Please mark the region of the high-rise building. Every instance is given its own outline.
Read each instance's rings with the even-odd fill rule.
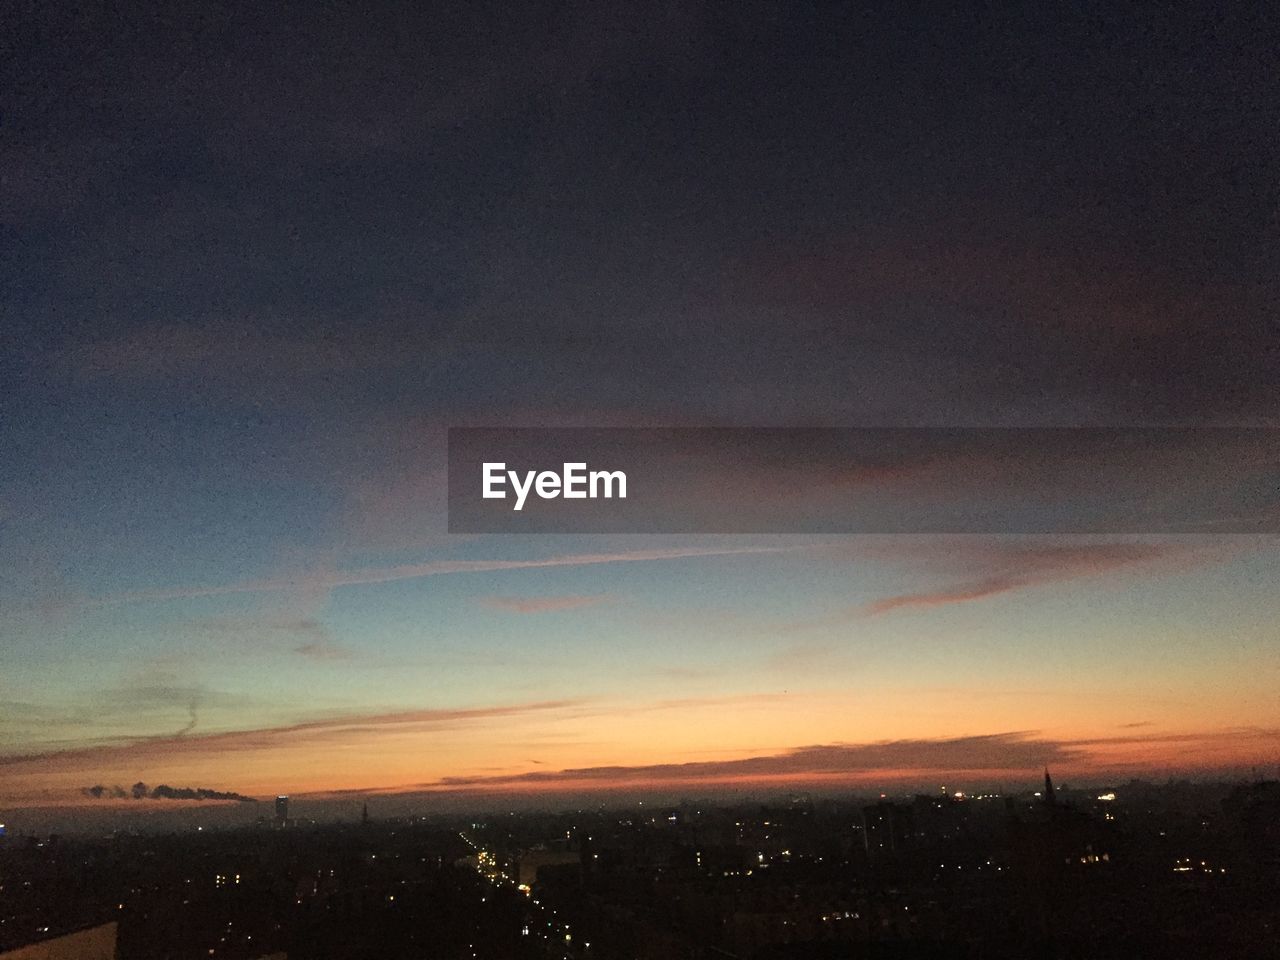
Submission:
[[[275,801],[275,817],[276,821],[282,824],[288,820],[288,807],[289,799],[287,795],[278,795]]]
[[[914,830],[913,815],[911,808],[883,800],[878,803],[863,808],[864,845],[868,853],[872,856],[897,852],[907,845]]]

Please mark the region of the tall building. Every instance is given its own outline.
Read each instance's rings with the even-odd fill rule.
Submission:
[[[283,824],[288,820],[288,807],[289,799],[287,795],[279,795],[275,801],[275,818],[278,823]]]
[[[878,803],[863,807],[864,845],[869,855],[896,853],[909,843],[909,839],[914,830],[913,813],[910,808],[883,800]]]

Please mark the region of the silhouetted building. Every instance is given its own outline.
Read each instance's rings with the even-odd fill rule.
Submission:
[[[278,823],[283,824],[288,821],[288,811],[289,799],[287,795],[279,795],[275,801],[275,818]]]
[[[864,829],[864,840],[868,854],[872,855],[898,852],[906,846],[913,831],[913,816],[910,808],[886,801],[880,802],[863,808]]]
[[[1256,879],[1266,883],[1265,877],[1280,877],[1280,781],[1272,780],[1237,786],[1221,803],[1228,823],[1249,855],[1243,859],[1251,860],[1257,872]]]

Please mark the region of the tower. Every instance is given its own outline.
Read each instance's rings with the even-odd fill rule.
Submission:
[[[284,825],[288,819],[288,807],[289,799],[287,795],[278,795],[275,801],[275,818],[278,824]]]
[[[1056,796],[1052,780],[1049,772],[1046,766],[1044,773],[1044,786],[1043,797],[1045,805],[1051,807],[1056,806]]]

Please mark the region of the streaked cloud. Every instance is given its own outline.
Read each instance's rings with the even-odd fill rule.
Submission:
[[[333,643],[321,641],[315,641],[302,644],[293,648],[293,652],[305,658],[318,661],[340,661],[349,660],[354,657],[354,653],[349,649]]]
[[[1171,562],[1206,561],[1217,555],[1193,548],[1182,542],[1129,542],[1072,543],[1068,542],[988,543],[969,549],[961,548],[958,556],[948,558],[948,562],[967,566],[983,574],[936,588],[888,596],[865,605],[857,612],[867,616],[876,616],[903,609],[936,607],[968,603],[1042,585]]]
[[[358,740],[376,731],[422,732],[449,728],[494,718],[509,718],[532,713],[567,710],[580,707],[586,702],[579,700],[555,700],[468,708],[422,709],[368,714],[340,715],[277,726],[215,732],[188,737],[185,731],[172,735],[140,737],[131,742],[0,756],[0,765],[18,765],[32,763],[83,761],[95,762],[121,758],[137,759],[199,753],[229,755],[238,751],[262,750],[284,745],[306,744],[320,746],[327,742]]]
[[[531,614],[562,611],[597,605],[612,599],[606,595],[565,595],[560,596],[526,597],[495,597],[487,598],[482,601],[485,605],[504,611],[521,614]]]
[[[495,776],[446,777],[418,788],[481,790],[525,787],[543,789],[581,789],[635,786],[772,783],[854,782],[867,779],[898,780],[931,774],[1018,775],[1047,766],[1074,768],[1105,763],[1108,747],[1167,747],[1184,752],[1187,748],[1220,749],[1223,745],[1271,741],[1280,730],[1255,728],[1242,730],[1179,733],[1072,740],[1047,737],[1028,731],[933,739],[907,739],[858,744],[839,743],[799,747],[779,753],[735,759],[637,765],[600,766],[549,771],[538,770]],[[1124,758],[1135,769],[1141,766],[1140,753]]]
[[[1021,770],[1049,763],[1059,763],[1075,759],[1075,752],[1058,742],[1038,739],[1029,732],[1012,732],[991,735],[932,740],[918,739],[859,744],[832,744],[798,747],[782,753],[735,759],[629,766],[606,766],[548,771],[532,771],[496,777],[447,777],[438,782],[441,787],[493,786],[554,781],[623,784],[631,782],[690,782],[808,776],[883,771],[957,769]]]
[[[220,585],[196,586],[126,592],[98,596],[85,602],[90,605],[159,601],[240,594],[341,587],[383,583],[445,575],[559,567],[578,567],[599,565],[776,553],[795,549],[791,547],[685,548],[654,549],[625,552],[568,554],[535,559],[509,560],[444,560],[353,570],[311,573],[302,576],[267,578]]]

